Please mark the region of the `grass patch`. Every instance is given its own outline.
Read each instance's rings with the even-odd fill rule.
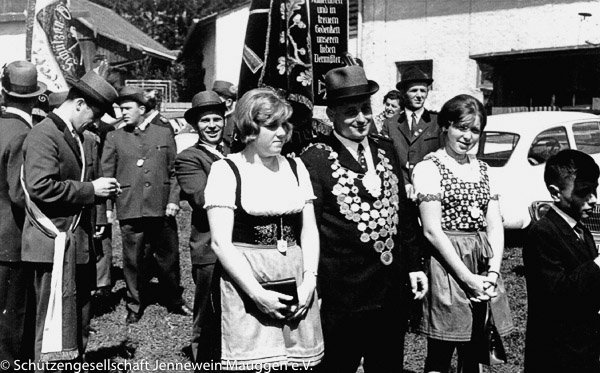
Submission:
[[[104,304],[95,304],[95,316],[92,320],[91,325],[94,331],[90,337],[86,357],[87,361],[94,362],[112,361],[114,369],[104,370],[111,373],[134,372],[191,372],[184,366],[190,362],[188,349],[190,341],[192,320],[188,317],[168,313],[165,308],[157,303],[152,304],[148,307],[139,323],[128,326],[125,323],[126,312],[124,300],[125,286],[121,271],[122,249],[118,224],[113,229],[113,260],[115,285],[109,298]],[[509,360],[507,364],[491,368],[485,367],[484,372],[511,373],[522,371],[523,362],[524,340],[526,322],[526,293],[519,239],[509,236],[506,241],[509,247],[505,250],[502,271],[506,286],[516,331],[504,340]],[[190,210],[188,204],[181,204],[184,206],[178,216],[182,285],[185,289],[183,295],[190,308],[193,302],[193,282],[191,278],[191,265],[188,245],[190,225]],[[422,372],[426,351],[426,339],[416,333],[408,333],[405,342],[405,372]]]

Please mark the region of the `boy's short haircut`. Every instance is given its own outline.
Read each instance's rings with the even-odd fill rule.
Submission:
[[[577,150],[569,149],[565,149],[552,156],[547,160],[544,173],[544,179],[546,186],[554,185],[561,189],[565,188],[569,180],[578,181],[597,182],[600,175],[600,169],[592,157],[587,154]]]

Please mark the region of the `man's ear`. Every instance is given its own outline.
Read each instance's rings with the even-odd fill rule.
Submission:
[[[142,115],[144,115],[145,114],[147,110],[145,105],[140,105],[139,107]]]
[[[326,110],[326,114],[331,122],[333,123],[334,122],[335,114],[334,110],[329,107],[327,107]]]
[[[561,196],[560,189],[559,187],[553,184],[552,184],[548,186],[548,190],[550,193],[551,197],[554,202],[558,202],[561,200]]]

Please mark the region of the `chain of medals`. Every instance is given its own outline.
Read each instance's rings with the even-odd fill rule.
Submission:
[[[332,192],[337,198],[340,213],[348,220],[354,222],[361,233],[360,240],[365,243],[373,242],[373,247],[380,256],[381,262],[385,265],[392,264],[393,256],[391,251],[394,247],[394,241],[393,236],[397,234],[399,202],[398,193],[398,180],[388,159],[382,149],[378,149],[377,155],[380,161],[375,167],[375,171],[370,171],[364,174],[357,173],[346,168],[340,164],[337,153],[330,147],[324,144],[316,144],[317,148],[327,150],[330,154],[328,159],[333,161],[331,168],[333,170],[332,175],[337,181],[333,188]],[[358,180],[362,183],[365,188],[376,200],[372,203],[364,201],[359,195]]]

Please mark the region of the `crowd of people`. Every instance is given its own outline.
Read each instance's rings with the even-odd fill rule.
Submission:
[[[255,371],[266,364],[323,372],[355,373],[361,363],[365,372],[385,373],[402,371],[404,340],[410,318],[427,340],[425,372],[448,372],[455,352],[459,372],[481,372],[481,321],[489,311],[502,338],[514,330],[501,268],[504,246],[504,231],[495,180],[488,173],[488,166],[473,154],[488,118],[480,100],[462,93],[448,100],[437,114],[424,108],[432,79],[417,68],[405,71],[395,89],[384,95],[384,112],[375,116],[370,99],[380,88],[358,65],[335,68],[326,73],[327,115],[333,130],[309,143],[296,158],[281,153],[293,134],[292,106],[276,89],[254,88],[238,98],[232,83],[217,81],[211,89],[197,93],[184,117],[198,135],[197,144],[177,152],[173,129],[160,118],[154,103],[140,88],[124,87],[118,91],[94,71],[69,81],[71,90],[49,95],[53,109],[40,123],[33,125],[32,110],[38,96],[46,90],[31,62],[17,61],[6,66],[1,80],[6,111],[0,118],[0,241],[0,358],[5,360],[64,361],[84,358],[89,332],[91,298],[111,291],[111,225],[118,220],[123,244],[123,271],[127,290],[125,323],[138,323],[150,301],[149,279],[157,275],[167,311],[193,317],[191,349],[194,362],[218,362],[218,370]],[[544,178],[554,202],[548,214],[530,228],[523,254],[529,302],[525,364],[526,372],[600,372],[599,302],[593,294],[600,286],[600,260],[589,231],[579,222],[595,206],[599,168],[587,154],[567,149],[547,160]],[[181,198],[192,207],[190,241],[194,302],[191,311],[182,298],[176,217]],[[122,113],[122,124],[114,126],[101,120],[105,114],[115,117],[115,105]],[[418,317],[409,311],[417,304],[421,309]]]

